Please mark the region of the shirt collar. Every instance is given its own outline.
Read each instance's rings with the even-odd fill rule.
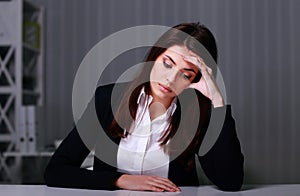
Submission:
[[[177,97],[175,97],[172,102],[170,106],[167,111],[167,115],[170,116],[172,116],[174,113],[177,107],[177,103],[176,105],[177,101]]]
[[[140,92],[139,96],[137,100],[137,104],[141,104],[139,103],[144,104],[145,103],[147,95],[145,91],[144,87],[143,87]]]

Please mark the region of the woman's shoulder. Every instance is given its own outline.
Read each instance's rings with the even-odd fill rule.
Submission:
[[[124,94],[127,88],[130,83],[128,82],[124,83],[112,83],[104,85],[98,86],[95,92],[95,100],[96,108],[100,107],[104,105],[108,106],[109,105],[115,105],[120,102],[120,101]]]
[[[114,89],[116,91],[123,90],[131,83],[129,82],[124,82],[122,83],[111,83],[103,85],[101,85],[96,88],[95,95],[96,97],[102,95],[107,95],[112,93]]]

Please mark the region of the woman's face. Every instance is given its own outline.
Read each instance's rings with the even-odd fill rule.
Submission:
[[[175,96],[179,95],[182,91],[188,87],[196,76],[199,70],[196,66],[188,62],[183,59],[184,56],[195,56],[197,55],[183,46],[175,45],[168,49],[157,58],[154,64],[150,74],[150,79],[151,95],[158,101],[166,103],[170,103]]]

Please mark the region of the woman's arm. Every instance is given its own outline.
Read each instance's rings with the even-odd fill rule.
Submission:
[[[85,145],[82,141],[75,127],[64,140],[54,154],[50,160],[46,169],[44,175],[45,182],[47,186],[74,188],[97,189],[116,189],[115,182],[122,174],[116,171],[109,171],[105,170],[101,171],[94,171],[88,170],[84,168],[79,168],[89,153],[90,151]]]
[[[167,178],[160,177],[158,176],[138,175],[131,175],[123,174],[116,182],[116,186],[123,189],[130,190],[143,191],[164,192],[164,191],[169,192],[180,192],[180,188],[178,187],[172,182]]]
[[[230,106],[225,107],[215,108],[211,112],[222,113],[222,110],[226,109],[226,113],[223,126],[219,136],[216,142],[213,146],[208,153],[201,157],[199,155],[199,160],[204,171],[208,178],[216,185],[221,189],[227,191],[239,191],[242,185],[244,173],[243,170],[244,157],[241,151],[240,143],[237,136],[236,132],[235,121],[232,116]]]
[[[108,127],[112,114],[110,106],[110,97],[113,85],[109,85],[105,87],[99,87],[96,92],[95,96],[89,103],[80,119],[76,124],[76,126],[63,141],[50,160],[44,174],[45,183],[49,186],[74,188],[97,189],[116,189],[115,181],[123,174],[116,171],[116,168],[109,166],[102,161],[94,157],[94,170],[92,171],[84,168],[80,168],[83,162],[90,152],[90,149],[96,144],[96,140],[98,131],[104,131],[99,129],[99,121],[102,120]],[[95,169],[95,163],[97,163],[97,167]],[[97,114],[94,112],[96,108]],[[85,145],[91,145],[88,147]]]

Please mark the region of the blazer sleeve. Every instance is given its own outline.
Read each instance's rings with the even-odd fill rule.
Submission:
[[[75,127],[64,140],[60,146],[56,151],[50,160],[46,168],[44,175],[45,182],[47,186],[56,187],[72,188],[95,189],[105,189],[109,190],[116,189],[114,183],[122,174],[118,172],[114,171],[91,171],[81,167],[81,165],[89,153],[89,150],[82,141]]]
[[[239,191],[243,183],[244,169],[243,171],[244,158],[241,149],[240,143],[237,136],[236,130],[235,121],[231,113],[231,108],[229,105],[224,107],[216,108],[212,109],[212,112],[219,114],[226,109],[225,119],[219,136],[212,148],[203,156],[198,156],[201,165],[206,175],[216,186],[222,190],[227,191]]]
[[[45,182],[47,186],[58,187],[72,188],[95,189],[99,189],[112,190],[118,188],[114,186],[114,182],[123,174],[120,173],[114,168],[107,169],[107,167],[97,167],[97,170],[88,170],[84,168],[80,168],[83,162],[90,152],[89,148],[84,143],[81,135],[75,126],[67,136],[51,158],[45,170],[44,177]],[[89,122],[90,117],[87,115],[83,114],[82,120],[87,122],[87,124],[93,124]],[[86,132],[90,131],[93,132],[93,125],[91,125],[91,129],[87,128],[89,130],[83,130]],[[91,107],[95,107],[94,101],[92,101]],[[99,123],[98,121],[94,123]]]

